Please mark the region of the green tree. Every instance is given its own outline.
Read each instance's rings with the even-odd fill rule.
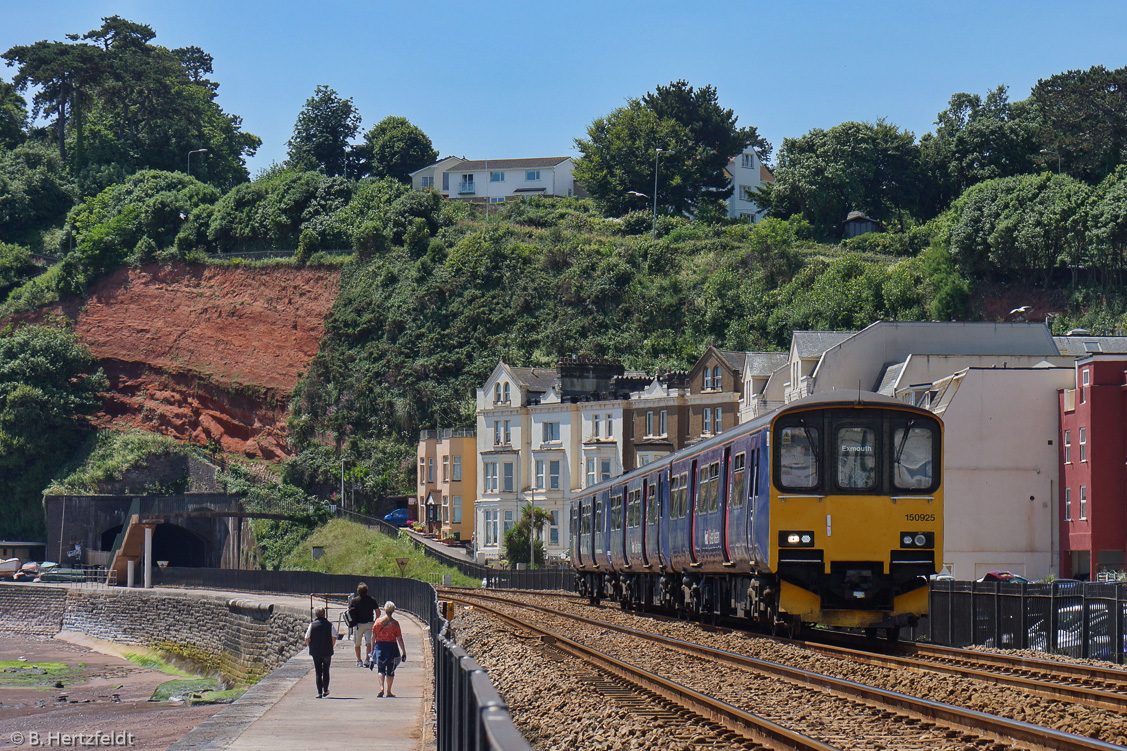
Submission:
[[[0,149],[0,240],[39,247],[40,233],[48,227],[60,223],[74,202],[75,189],[64,164],[50,145],[29,141],[12,150]]]
[[[901,222],[916,209],[919,193],[919,149],[912,134],[882,120],[873,123],[847,122],[827,130],[815,129],[800,137],[785,139],[780,149],[775,184],[765,195],[774,216],[788,217],[798,213],[813,225],[816,235],[828,240],[841,237],[841,226],[850,210],[858,210],[883,223]]]
[[[428,136],[404,117],[388,116],[375,125],[364,135],[364,143],[358,148],[366,164],[363,170],[377,178],[390,177],[405,183],[410,181],[410,173],[436,161],[439,156]]]
[[[930,194],[926,200],[930,204],[928,213],[935,214],[944,209],[967,188],[985,180],[1027,173],[1034,169],[1033,155],[1037,153],[1034,124],[1028,115],[1029,108],[1024,103],[1010,104],[1006,86],[1000,86],[983,97],[977,94],[957,93],[951,97],[947,108],[937,115],[935,134],[927,134],[920,139],[921,156]]]
[[[1043,147],[1058,154],[1065,173],[1094,184],[1112,173],[1124,160],[1127,143],[1127,67],[1110,70],[1099,64],[1086,70],[1071,70],[1039,81],[1033,89],[1029,100],[1038,123],[1038,138]],[[1057,160],[1051,159],[1045,163],[1047,168]]]
[[[288,162],[290,166],[303,170],[318,170],[329,176],[345,176],[348,165],[349,142],[356,134],[362,120],[351,99],[343,99],[331,88],[322,85],[316,87],[314,94],[307,100],[296,121],[293,135],[288,142]]]
[[[722,200],[732,195],[725,169],[730,159],[750,144],[766,159],[771,147],[753,127],[740,128],[732,111],[719,106],[716,89],[709,85],[697,90],[682,79],[629,102],[603,118],[596,119],[587,129],[588,138],[575,140],[581,154],[574,169],[576,178],[607,215],[620,216],[631,211],[642,211],[652,206],[655,170],[657,174],[657,205],[661,212],[676,215],[694,211],[702,204]],[[663,150],[658,164],[657,149]]]
[[[20,96],[13,85],[0,79],[0,148],[12,148],[20,144],[25,139],[25,129],[28,115],[24,98]]]
[[[511,567],[515,568],[517,564],[529,564],[540,567],[544,562],[544,545],[542,539],[543,528],[551,523],[551,515],[545,509],[527,504],[522,508],[520,520],[506,532],[503,538],[503,545],[505,556]]]
[[[42,326],[26,326],[0,338],[0,476],[6,477],[6,491],[0,503],[0,535],[42,534],[41,492],[51,476],[79,444],[88,430],[83,418],[100,407],[99,392],[107,389],[107,381],[88,351],[70,331]]]

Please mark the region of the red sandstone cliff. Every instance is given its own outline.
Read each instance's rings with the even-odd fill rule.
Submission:
[[[130,425],[192,442],[218,444],[227,452],[268,459],[282,458],[288,454],[285,424],[292,389],[318,350],[324,321],[337,295],[339,273],[336,269],[277,266],[255,268],[153,264],[137,269],[122,269],[98,281],[81,308],[69,304],[53,310],[74,320],[76,333],[91,350],[111,382],[101,422]]]

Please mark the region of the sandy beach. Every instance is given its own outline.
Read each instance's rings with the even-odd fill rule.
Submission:
[[[4,635],[0,635],[0,662],[25,660],[28,668],[9,667],[0,672],[0,748],[66,747],[65,740],[49,734],[84,735],[89,742],[91,734],[109,734],[111,740],[99,739],[99,745],[137,749],[164,749],[223,707],[201,706],[148,701],[157,686],[177,677],[138,666],[120,656],[123,652],[143,650],[96,642],[77,635],[61,634],[54,637]],[[41,672],[29,666],[35,663],[62,663],[66,666]],[[81,748],[81,740],[69,744]],[[112,700],[116,692],[119,702]]]

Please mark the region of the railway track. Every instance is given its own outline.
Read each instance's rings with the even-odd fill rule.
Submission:
[[[639,639],[683,657],[655,657],[659,664],[670,666],[686,661],[685,656],[708,663],[722,674],[714,676],[718,690],[708,689],[708,697],[734,707],[753,694],[757,709],[772,693],[785,695],[805,706],[794,724],[786,723],[796,731],[845,748],[992,748],[1050,748],[1068,751],[1120,748],[1112,744],[951,705],[947,705],[804,670],[641,631],[634,627],[628,627],[480,592],[460,593],[444,591],[441,597],[492,610],[518,608],[535,613],[540,630],[546,621],[577,624],[577,628],[616,634],[606,641],[615,642],[631,656],[631,664],[645,651],[635,644],[632,652],[625,644]],[[789,687],[797,686],[806,692],[806,698],[794,699]],[[828,696],[833,698],[833,708],[812,709]],[[733,683],[739,687],[738,698],[723,690],[723,685]],[[757,693],[752,687],[759,681],[766,687]],[[868,746],[858,739],[876,743]]]

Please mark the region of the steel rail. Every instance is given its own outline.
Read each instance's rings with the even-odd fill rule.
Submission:
[[[680,640],[548,608],[479,594],[472,595],[500,601],[513,606],[530,609],[643,639],[689,655],[706,656],[717,661],[768,674],[801,685],[819,687],[839,696],[856,699],[896,710],[919,718],[948,724],[980,737],[989,737],[1000,743],[1019,742],[1055,751],[1103,751],[1122,750],[1121,746],[1045,727],[887,690]]]
[[[1127,669],[1119,667],[1104,667],[1097,665],[1065,662],[1021,655],[984,652],[913,642],[904,645],[905,655],[920,655],[940,660],[975,661],[995,665],[1002,668],[1013,670],[1022,670],[1036,674],[1054,674],[1085,683],[1115,684],[1127,691]]]
[[[860,650],[814,642],[794,642],[811,651],[828,656],[867,665],[894,670],[910,669],[964,677],[1014,688],[1052,700],[1066,700],[1087,706],[1114,711],[1127,711],[1127,694],[1053,682],[1039,679],[991,672],[966,665],[974,662],[980,653],[956,658],[964,664],[960,666],[943,664],[909,657],[876,654]],[[1010,667],[1002,662],[983,660],[987,664],[993,664],[1003,667]],[[1120,682],[1127,676],[1120,676]]]
[[[692,689],[588,647],[566,637],[499,611],[472,598],[501,600],[506,604],[522,607],[531,607],[521,603],[480,595],[449,595],[447,591],[443,598],[481,609],[519,628],[539,635],[547,644],[625,681],[639,686],[681,706],[688,710],[749,740],[774,748],[798,751],[841,751],[835,747],[776,724],[764,718],[708,696]]]

